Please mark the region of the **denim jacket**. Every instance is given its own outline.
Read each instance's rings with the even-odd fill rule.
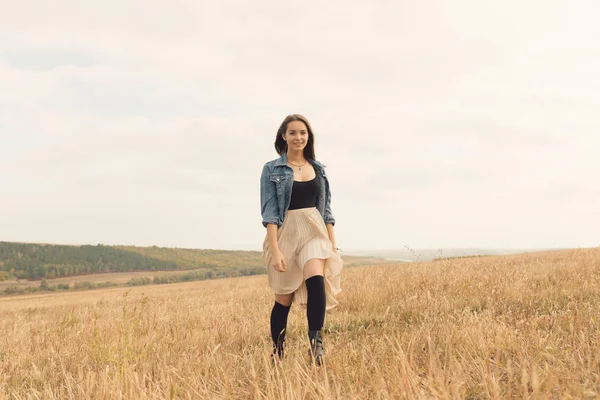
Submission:
[[[283,223],[286,212],[290,205],[294,175],[293,169],[287,163],[287,156],[285,152],[280,158],[267,162],[264,166],[261,176],[260,195],[261,205],[262,223],[265,227],[270,223],[275,224],[279,227]],[[335,220],[332,214],[330,205],[331,199],[330,187],[324,165],[317,161],[308,159],[308,160],[314,167],[319,184],[317,199],[317,209],[321,214],[325,223],[335,225]]]

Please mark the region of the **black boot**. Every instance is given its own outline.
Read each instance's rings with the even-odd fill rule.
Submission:
[[[310,361],[311,365],[314,360],[318,366],[322,365],[323,360],[323,356],[322,335],[321,330],[310,331],[310,329],[308,333],[310,345],[309,353]]]
[[[277,342],[273,342],[273,359],[274,359],[276,355],[281,360],[284,356],[285,344],[285,329],[278,337]]]

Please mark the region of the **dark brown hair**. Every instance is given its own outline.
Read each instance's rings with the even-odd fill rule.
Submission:
[[[281,124],[277,132],[275,143],[275,148],[278,154],[281,155],[287,151],[287,144],[283,138],[283,134],[286,132],[287,128],[289,122],[294,121],[299,121],[303,122],[306,126],[308,133],[308,141],[306,146],[304,149],[304,156],[309,159],[316,160],[315,156],[314,147],[314,136],[311,125],[305,117],[299,114],[291,114],[286,117]]]

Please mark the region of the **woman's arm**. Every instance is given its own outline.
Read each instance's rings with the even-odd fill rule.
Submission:
[[[326,201],[324,213],[324,218],[326,225],[328,233],[329,238],[332,244],[333,251],[338,254],[338,251],[334,231],[335,219],[332,214],[331,207],[331,192],[329,183],[327,177],[326,180],[327,193],[326,194]]]
[[[283,272],[287,270],[287,265],[284,257],[279,248],[278,243],[277,237],[278,225],[269,223],[267,226],[267,236],[270,248],[271,255],[272,257],[273,267],[276,271]]]
[[[327,177],[324,175],[326,182],[326,199],[324,213],[323,217],[325,222],[328,226],[330,224],[333,226],[336,222],[331,209],[331,191],[329,182]]]
[[[332,224],[328,224],[326,225],[327,229],[329,238],[332,243],[333,252],[338,253],[334,231],[334,225]]]
[[[260,180],[260,196],[262,220],[263,226],[267,227],[268,224],[278,224],[278,207],[277,203],[275,183],[269,180],[270,170],[267,162],[263,168]]]
[[[278,223],[278,209],[275,184],[269,180],[270,171],[267,162],[263,168],[260,181],[261,183],[260,194],[261,204],[262,224],[267,228],[267,236],[274,269],[281,272],[285,271],[287,268],[286,262],[279,248],[277,239]]]
[[[275,224],[268,223],[266,229],[267,227],[267,235],[270,248],[272,253],[276,252],[280,251],[278,246],[277,235],[278,226]]]

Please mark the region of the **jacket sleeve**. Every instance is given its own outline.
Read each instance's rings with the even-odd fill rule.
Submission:
[[[325,224],[330,224],[335,225],[335,219],[332,213],[331,206],[331,193],[330,186],[328,178],[326,178],[326,188],[327,192],[326,199],[324,214],[324,220]]]
[[[275,183],[270,180],[270,171],[268,165],[265,164],[262,171],[260,182],[260,195],[261,207],[262,223],[265,228],[270,223],[278,225],[279,221],[278,212],[278,207]]]

